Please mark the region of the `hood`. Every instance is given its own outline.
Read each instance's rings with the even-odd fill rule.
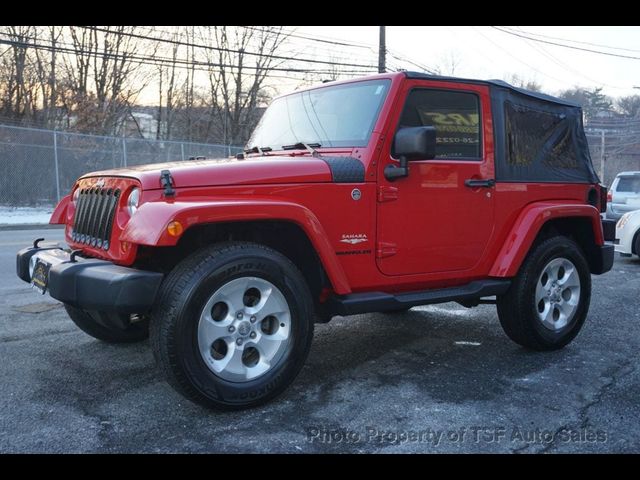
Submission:
[[[88,173],[81,178],[98,177],[126,177],[138,179],[145,190],[161,188],[160,176],[161,170],[169,170],[173,178],[175,188],[206,186],[246,185],[332,182],[332,174],[328,164],[321,158],[302,156],[293,157],[285,156],[269,156],[241,160],[233,159],[196,160],[149,164]]]

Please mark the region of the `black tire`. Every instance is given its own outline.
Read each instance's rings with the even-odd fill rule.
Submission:
[[[591,293],[591,279],[589,266],[581,249],[575,242],[565,236],[556,236],[543,241],[532,248],[507,292],[497,298],[497,308],[500,322],[509,339],[527,348],[540,351],[554,350],[562,348],[573,340],[581,329],[588,313]],[[547,264],[555,258],[565,258],[571,261],[576,268],[580,281],[580,294],[577,307],[567,324],[562,329],[554,330],[545,327],[538,317],[535,295],[536,284]]]
[[[121,329],[108,327],[98,322],[84,311],[65,303],[65,308],[72,321],[83,331],[89,335],[97,339],[107,343],[117,344],[122,343],[133,343],[145,340],[149,335],[149,321],[147,317],[137,322],[133,323],[126,329]]]
[[[172,387],[189,399],[207,407],[223,410],[232,410],[253,407],[264,403],[282,393],[295,378],[306,360],[312,342],[314,323],[314,314],[312,298],[304,278],[295,265],[286,256],[262,245],[244,242],[231,242],[207,247],[196,252],[178,264],[163,282],[151,315],[151,345],[157,363]],[[250,276],[265,279],[277,287],[284,296],[291,314],[291,338],[282,357],[263,374],[251,380],[233,382],[223,378],[209,369],[200,352],[197,337],[197,329],[201,312],[209,297],[222,286],[235,279]]]
[[[636,233],[634,243],[634,253],[638,256],[640,257],[640,233]]]

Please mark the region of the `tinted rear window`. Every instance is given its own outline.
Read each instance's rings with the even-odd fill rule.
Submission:
[[[572,124],[568,120],[566,114],[548,112],[537,110],[505,101],[505,109],[507,144],[507,160],[509,164],[522,167],[530,167],[537,159],[541,159],[544,167],[576,169],[579,167],[574,144]]]
[[[616,190],[617,192],[634,193],[640,193],[640,177],[632,177],[629,176],[625,177],[620,177]]]

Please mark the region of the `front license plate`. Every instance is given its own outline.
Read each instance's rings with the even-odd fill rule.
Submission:
[[[32,285],[43,294],[46,292],[48,282],[49,272],[51,264],[40,259],[37,259],[34,269],[32,280]]]

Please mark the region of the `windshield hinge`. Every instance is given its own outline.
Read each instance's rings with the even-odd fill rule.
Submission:
[[[169,170],[162,170],[160,176],[161,185],[164,189],[164,196],[168,197],[175,195],[174,183],[173,178]]]

